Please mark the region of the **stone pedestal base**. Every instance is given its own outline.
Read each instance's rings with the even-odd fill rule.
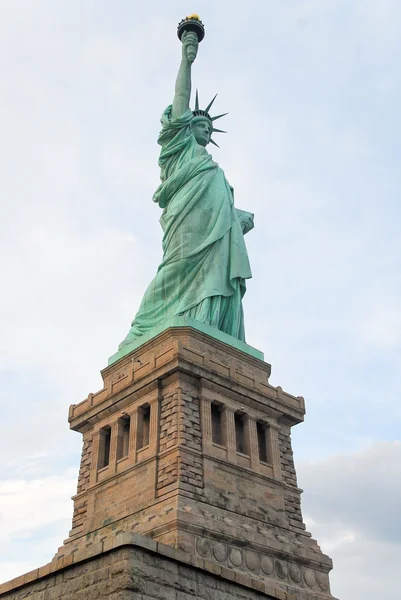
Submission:
[[[323,598],[318,594],[310,595],[307,591],[292,593],[273,583],[219,566],[208,560],[197,559],[183,552],[141,536],[127,533],[73,554],[67,559],[56,559],[51,563],[0,586],[0,599],[5,600],[21,600],[28,597],[32,600],[123,600],[191,600],[197,598],[220,600],[313,600]]]

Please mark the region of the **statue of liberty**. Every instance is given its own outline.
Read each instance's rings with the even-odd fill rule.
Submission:
[[[209,112],[215,97],[203,111],[199,107],[199,98],[196,92],[195,111],[190,111],[191,81],[191,68],[197,54],[199,39],[199,29],[189,27],[181,31],[182,58],[177,77],[173,102],[164,112],[161,118],[162,128],[158,140],[161,150],[159,160],[162,182],[152,198],[163,210],[160,221],[164,233],[162,245],[163,258],[156,275],[147,289],[127,336],[119,346],[120,350],[172,317],[185,316],[209,325],[243,341],[245,336],[242,299],[246,289],[246,279],[252,276],[243,235],[253,228],[253,214],[234,209],[233,191],[222,170],[205,148],[210,142],[215,144],[211,133],[221,131],[214,128],[213,122],[224,115],[210,116]],[[196,14],[184,20],[197,25],[204,27]]]

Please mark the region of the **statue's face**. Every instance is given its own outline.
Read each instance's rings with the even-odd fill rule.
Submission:
[[[209,120],[205,118],[200,118],[198,119],[194,119],[192,123],[193,132],[197,143],[205,147],[210,141],[212,130],[212,126]]]

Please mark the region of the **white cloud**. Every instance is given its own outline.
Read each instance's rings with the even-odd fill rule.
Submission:
[[[62,475],[43,478],[30,481],[11,479],[0,482],[0,581],[5,581],[49,562],[68,535],[71,523],[72,513],[72,503],[70,499],[76,490],[76,479],[77,473],[73,471],[67,471]]]
[[[375,444],[359,453],[339,455],[323,461],[309,462],[299,462],[297,471],[300,486],[304,488],[303,508],[309,530],[325,551],[333,557],[334,565],[331,578],[333,594],[344,600],[352,600],[356,598],[390,600],[397,598],[400,583],[398,569],[401,553],[401,523],[398,510],[401,505],[401,480],[400,476],[401,442]]]
[[[71,509],[72,505],[70,498],[76,491],[76,478],[77,474],[75,471],[61,476],[54,476],[29,482],[22,480],[8,480],[0,482],[0,513],[2,517],[1,537],[8,542],[15,538],[32,537],[32,531],[41,527],[48,526],[59,519],[61,515],[66,516]]]

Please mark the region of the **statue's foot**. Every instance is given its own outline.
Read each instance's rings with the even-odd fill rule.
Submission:
[[[137,340],[139,336],[137,335],[131,330],[123,341],[119,344],[118,349],[120,350],[129,345]]]
[[[132,342],[134,341],[134,338],[130,339],[127,337],[119,344],[118,349],[118,350],[122,350],[123,348],[127,346]]]

